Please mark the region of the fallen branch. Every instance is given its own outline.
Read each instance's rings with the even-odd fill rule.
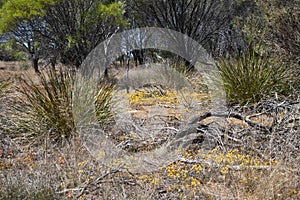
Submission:
[[[82,188],[78,187],[80,188],[75,188],[65,189],[61,191],[55,193],[60,194],[66,193],[70,191],[79,191],[80,189],[80,191],[84,189]]]
[[[188,125],[192,125],[205,119],[211,117],[219,117],[230,118],[234,118],[245,122],[251,126],[259,129],[265,131],[270,132],[272,129],[272,127],[266,126],[255,122],[251,120],[249,116],[246,116],[246,117],[240,114],[236,113],[217,113],[207,112],[202,115],[195,117],[188,123]]]

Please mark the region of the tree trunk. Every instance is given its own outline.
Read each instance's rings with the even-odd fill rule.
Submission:
[[[54,70],[55,71],[56,62],[56,58],[52,57],[51,59],[50,57],[50,63],[53,71]]]
[[[104,72],[104,78],[108,78],[108,67],[106,65]]]
[[[32,64],[36,73],[40,73],[38,65],[38,60],[39,60],[34,54],[32,57]]]
[[[136,67],[139,65],[137,64],[142,65],[144,64],[144,50],[142,49],[139,50],[138,48],[137,50],[133,50],[132,52],[134,59]]]

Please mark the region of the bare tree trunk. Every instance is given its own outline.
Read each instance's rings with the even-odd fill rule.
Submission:
[[[32,55],[32,59],[31,57],[32,61],[32,64],[36,73],[40,73],[38,65],[38,61],[39,59],[35,56],[37,55]]]
[[[56,62],[56,58],[52,57],[51,59],[50,57],[50,63],[53,70],[55,71]]]

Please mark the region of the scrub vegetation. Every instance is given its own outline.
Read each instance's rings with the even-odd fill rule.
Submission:
[[[260,0],[176,0],[172,1],[128,0],[121,1],[91,0],[36,0],[0,0],[0,190],[0,199],[296,199],[300,199],[300,78],[299,73],[300,50],[299,0]],[[220,106],[215,102],[204,75],[199,72],[194,62],[160,49],[137,49],[124,52],[123,56],[103,67],[105,71],[93,88],[92,98],[84,96],[81,102],[75,100],[78,90],[76,82],[80,77],[81,65],[92,50],[103,41],[120,32],[134,28],[151,26],[173,29],[192,38],[204,47],[214,60],[220,76],[217,83],[224,87],[224,105]],[[92,83],[83,81],[79,88],[90,89]],[[84,105],[91,101],[94,109],[85,110]],[[80,112],[83,116],[75,116]],[[85,120],[91,120],[88,125]]]

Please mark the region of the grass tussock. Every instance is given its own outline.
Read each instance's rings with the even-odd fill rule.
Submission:
[[[29,140],[38,141],[43,141],[46,137],[52,142],[59,144],[62,142],[69,141],[72,137],[77,135],[74,120],[72,102],[73,104],[74,81],[75,77],[73,73],[60,67],[58,70],[51,69],[36,75],[38,77],[34,80],[26,75],[20,79],[17,89],[19,93],[17,97],[17,103],[11,111],[14,119],[14,127],[9,131],[16,135],[24,137]],[[113,116],[111,109],[112,97],[112,93],[114,90],[114,84],[99,84],[94,104],[95,106],[95,115],[100,125],[108,124],[112,120]]]
[[[288,87],[285,82],[285,80],[288,76],[288,69],[282,64],[284,63],[276,62],[276,58],[269,58],[264,55],[259,55],[253,48],[244,55],[240,57],[227,60],[221,60],[217,66],[220,72],[229,103],[244,105],[244,104],[257,102],[263,97],[271,94],[275,92],[286,92]]]
[[[30,77],[21,78],[20,83],[19,91],[21,95],[20,100],[24,106],[24,111],[21,115],[24,127],[28,128],[29,132],[37,134],[37,138],[45,134],[54,141],[61,141],[64,139],[68,139],[75,133],[75,129],[72,111],[72,93],[73,77],[69,72],[61,68],[57,71],[52,69],[42,73],[38,74],[38,83],[34,83]],[[30,127],[25,125],[29,121]]]

